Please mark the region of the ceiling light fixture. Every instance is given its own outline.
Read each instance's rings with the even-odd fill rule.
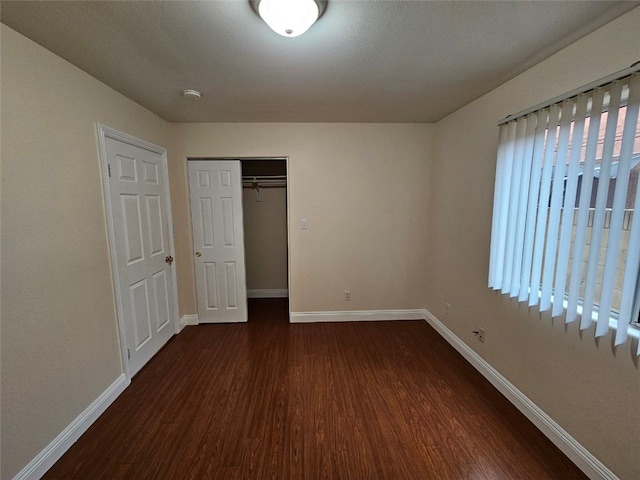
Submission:
[[[307,31],[317,20],[324,12],[326,8],[327,0],[250,0],[252,7],[271,29],[275,32],[285,37],[297,37]]]

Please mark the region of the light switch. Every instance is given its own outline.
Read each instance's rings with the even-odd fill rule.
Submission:
[[[303,229],[308,229],[308,220],[305,218],[304,218],[300,220],[300,228]]]

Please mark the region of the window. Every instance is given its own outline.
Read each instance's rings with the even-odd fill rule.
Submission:
[[[640,126],[638,122],[640,98],[640,71],[634,73],[536,110],[502,124],[500,128],[492,229],[489,286],[545,311],[551,310],[553,317],[565,314],[567,323],[580,320],[580,329],[586,329],[596,320],[596,337],[608,333],[611,319],[617,324],[615,345],[626,342],[630,325],[637,325],[640,318],[640,217],[634,218],[635,212],[640,211],[640,189],[637,184],[640,173]]]

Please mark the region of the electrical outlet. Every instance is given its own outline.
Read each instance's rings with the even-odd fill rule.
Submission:
[[[484,343],[485,341],[486,330],[483,326],[478,329],[478,333],[477,337],[480,342]]]
[[[351,292],[349,291],[344,291],[344,300],[346,301],[350,301],[351,297]]]
[[[446,314],[449,315],[451,314],[451,304],[449,303],[447,303],[445,304],[446,308]]]

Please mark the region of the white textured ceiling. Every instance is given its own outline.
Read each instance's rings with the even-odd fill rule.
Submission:
[[[305,35],[293,39],[277,36],[259,19],[246,0],[217,1],[1,1],[0,20],[170,122],[435,122],[581,37],[637,6],[640,2],[576,1],[470,1],[330,1],[324,15]],[[181,93],[186,87],[204,92],[200,102],[183,98]]]

